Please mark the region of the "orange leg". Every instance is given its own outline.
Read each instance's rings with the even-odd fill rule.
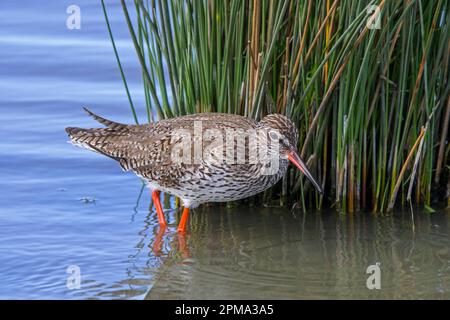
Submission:
[[[183,211],[183,213],[180,221],[178,227],[178,232],[184,233],[186,230],[186,226],[189,215],[189,208],[185,207]]]
[[[156,210],[158,218],[159,223],[161,227],[165,227],[167,224],[165,218],[160,200],[160,192],[156,190],[152,192],[152,197]]]

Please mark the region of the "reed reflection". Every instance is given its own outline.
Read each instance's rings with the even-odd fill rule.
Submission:
[[[152,244],[152,258],[161,258],[161,267],[156,269],[154,285],[147,295],[147,299],[166,298],[331,298],[448,298],[450,289],[450,272],[449,229],[448,216],[444,214],[431,215],[417,214],[413,232],[410,212],[399,212],[392,216],[375,216],[368,213],[349,215],[339,215],[334,212],[291,213],[286,209],[251,207],[226,208],[217,206],[199,208],[192,216],[190,231],[181,240],[170,227],[163,231],[170,233],[163,247],[157,234]],[[382,290],[368,290],[365,284],[368,276],[365,272],[367,267],[378,262],[382,266]]]

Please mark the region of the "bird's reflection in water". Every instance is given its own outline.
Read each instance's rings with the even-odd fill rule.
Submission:
[[[152,249],[155,256],[160,256],[164,253],[162,253],[163,241],[164,240],[163,237],[166,232],[167,227],[165,226],[161,226],[163,227],[160,227],[157,233],[153,242]]]
[[[313,212],[293,214],[283,208],[243,207],[229,208],[218,206],[198,208],[192,215],[188,232],[180,235],[176,231],[176,221],[182,213],[176,210],[168,210],[170,223],[166,229],[160,229],[153,216],[153,236],[148,247],[153,272],[154,284],[146,295],[146,299],[183,298],[207,299],[218,298],[259,298],[263,299],[282,298],[450,298],[450,234],[448,217],[445,213],[431,216],[423,213],[417,213],[413,232],[410,212],[398,212],[392,216],[374,216],[368,213],[349,215],[339,215],[334,212]],[[382,290],[367,290],[367,266],[380,262],[383,275]]]
[[[172,241],[170,247],[174,250],[180,253],[182,258],[186,259],[190,257],[190,253],[189,248],[187,245],[187,239],[190,235],[186,233],[175,233],[175,230],[168,231],[168,229],[165,225],[164,227],[160,227],[156,234],[153,241],[152,250],[155,256],[160,257],[164,255],[163,249],[164,239],[168,232],[172,232],[174,234],[173,238],[177,239],[177,245]]]

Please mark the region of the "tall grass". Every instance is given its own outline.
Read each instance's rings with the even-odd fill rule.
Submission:
[[[443,0],[353,0],[298,1],[278,0],[190,0],[137,0],[127,2],[120,0],[142,70],[148,120],[153,121],[153,114],[159,119],[200,112],[221,112],[239,114],[259,119],[268,113],[276,112],[288,115],[300,128],[299,150],[325,188],[327,199],[321,198],[295,170],[288,171],[281,184],[260,199],[279,199],[284,204],[287,200],[318,207],[334,205],[339,209],[350,212],[361,209],[376,211],[391,210],[395,204],[420,203],[430,207],[433,199],[443,200],[449,174],[448,126],[450,119],[449,79],[450,32],[449,27],[450,3]],[[378,6],[380,15],[368,11],[368,6]]]

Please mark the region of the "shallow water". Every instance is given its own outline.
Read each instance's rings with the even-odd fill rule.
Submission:
[[[236,299],[398,299],[423,298],[450,299],[450,226],[448,217],[444,214],[429,215],[422,212],[416,215],[413,230],[410,214],[398,212],[393,216],[381,217],[363,213],[345,216],[333,212],[309,213],[292,212],[279,208],[235,208],[231,209],[206,208],[196,213],[191,222],[196,225],[183,241],[187,244],[181,246],[175,236],[169,247],[165,250],[162,265],[155,273],[155,282],[145,298],[152,299],[172,298],[177,299]],[[366,272],[367,267],[378,263],[380,268],[380,289],[369,290],[365,284],[369,276]]]
[[[409,213],[398,212],[392,217],[376,217],[366,214],[343,217],[331,212],[301,214],[275,208],[201,208],[192,215],[191,228],[186,237],[178,237],[173,227],[178,213],[174,210],[166,211],[171,225],[159,238],[156,215],[149,209],[150,197],[138,178],[124,172],[111,160],[68,144],[64,128],[68,126],[97,126],[81,111],[81,106],[88,106],[95,112],[118,121],[130,122],[132,118],[104,21],[99,1],[77,0],[81,10],[81,30],[68,30],[65,24],[67,8],[73,1],[54,0],[43,3],[35,1],[0,2],[0,137],[0,298],[61,299],[232,298],[450,298],[450,242],[448,213],[416,213],[414,233]],[[134,101],[143,120],[145,114],[139,68],[118,3],[114,2],[109,11],[112,26]],[[366,267],[378,262],[381,270],[381,290],[366,289]],[[81,274],[80,289],[69,289],[67,283],[69,266],[79,266]]]

